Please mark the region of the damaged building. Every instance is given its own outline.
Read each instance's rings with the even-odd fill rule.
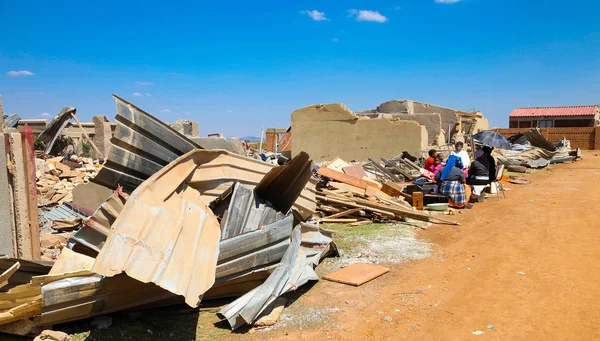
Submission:
[[[383,157],[389,158],[400,154],[404,151],[416,153],[431,146],[439,146],[453,142],[464,136],[488,129],[488,121],[480,111],[466,112],[408,100],[393,100],[381,104],[375,109],[354,113],[342,104],[313,105],[294,111],[291,116],[294,143],[292,147],[293,156],[302,151],[309,153],[315,161],[331,160],[336,157],[349,160],[363,161],[370,157],[378,158]]]

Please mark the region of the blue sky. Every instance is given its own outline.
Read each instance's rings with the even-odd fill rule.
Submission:
[[[411,99],[463,110],[478,108],[489,118],[492,126],[507,126],[507,116],[515,106],[584,105],[600,103],[600,2],[593,0],[562,1],[506,0],[298,1],[230,1],[181,3],[176,1],[50,1],[0,0],[0,88],[6,113],[16,112],[25,118],[51,118],[64,106],[76,106],[81,120],[90,120],[93,115],[106,115],[113,121],[115,106],[111,94],[117,94],[163,120],[189,119],[199,121],[201,135],[217,132],[230,136],[259,136],[260,127],[286,127],[292,111],[310,104],[340,102],[355,111],[374,108],[382,102],[392,99]]]

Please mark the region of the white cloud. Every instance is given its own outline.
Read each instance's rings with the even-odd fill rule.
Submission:
[[[380,14],[378,11],[362,10],[351,9],[349,12],[350,16],[355,16],[357,21],[365,21],[383,23],[389,20],[388,19],[388,18]]]
[[[401,6],[396,6],[392,9],[395,10],[401,10],[402,9]]]
[[[18,71],[8,71],[6,74],[11,77],[30,76],[34,76],[35,74],[29,71],[25,70],[20,70]]]
[[[233,113],[233,110],[225,110],[226,113]]]
[[[44,112],[39,115],[42,117],[50,117],[51,115],[50,113]]]
[[[161,109],[160,112],[163,113],[170,113],[171,111],[171,109]]]
[[[135,84],[140,85],[153,85],[153,83],[152,82],[142,81],[136,81]]]
[[[436,3],[447,4],[451,4],[456,3],[462,1],[460,0],[435,0]]]
[[[147,98],[148,97],[152,97],[153,96],[149,93],[146,93]]]
[[[315,21],[325,21],[329,20],[328,17],[327,19],[324,12],[320,12],[316,10],[303,10],[299,12],[307,15]]]
[[[332,38],[332,40],[331,41],[335,43],[339,42],[339,38]]]
[[[131,95],[135,97],[139,97],[144,96],[142,94],[138,92],[135,92]]]
[[[180,114],[184,115],[191,115],[191,112],[185,111]]]

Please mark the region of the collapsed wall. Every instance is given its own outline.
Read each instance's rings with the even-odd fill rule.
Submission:
[[[398,155],[405,151],[412,153],[426,148],[428,144],[427,128],[414,121],[401,120],[392,118],[374,118],[362,117],[353,113],[342,104],[326,104],[324,105],[313,105],[294,111],[291,116],[293,137],[292,155],[296,155],[303,151],[309,154],[313,160],[317,162],[329,160],[339,157],[348,161],[352,160],[363,161],[369,158],[390,158]]]
[[[377,107],[377,112],[398,115],[433,114],[440,114],[442,122],[441,124],[446,136],[454,136],[458,131],[460,120],[459,116],[462,112],[456,110],[410,100],[393,100],[386,102]]]

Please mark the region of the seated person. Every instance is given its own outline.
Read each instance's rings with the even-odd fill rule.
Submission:
[[[443,155],[440,153],[438,153],[435,158],[433,166],[431,171],[433,172],[434,176],[440,171],[442,170],[444,166],[442,165],[443,159]]]
[[[423,168],[428,171],[432,171],[431,170],[430,168],[433,166],[437,152],[435,149],[431,149],[428,153],[429,157],[426,160]]]
[[[482,149],[482,155],[479,157],[472,163],[468,173],[467,184],[472,185],[473,194],[476,196],[480,196],[485,187],[495,180],[496,174],[495,160],[491,155],[493,148],[485,146]]]
[[[435,175],[435,179],[439,184],[439,194],[443,195],[448,197],[449,205],[455,208],[470,208],[473,206],[467,202],[471,194],[471,190],[470,186],[465,186],[465,177],[463,171],[462,172],[463,166],[461,158],[455,155],[451,155],[448,159],[444,168]]]
[[[468,174],[467,183],[471,185],[480,185],[487,186],[494,180],[496,176],[496,172],[495,161],[491,154],[493,148],[485,146],[482,150],[483,152],[481,156],[479,157],[472,163]]]

